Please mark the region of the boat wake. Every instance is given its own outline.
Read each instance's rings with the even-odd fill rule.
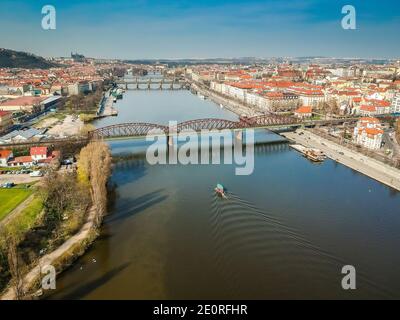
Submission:
[[[324,250],[310,241],[297,230],[289,226],[273,212],[261,209],[232,192],[228,192],[227,199],[222,200],[216,195],[212,198],[210,221],[216,268],[217,272],[223,277],[229,289],[228,298],[328,298],[348,297],[341,286],[342,275],[341,270],[343,266],[349,264],[338,257]],[[380,298],[390,297],[394,294],[379,286],[368,278],[362,270],[357,269],[357,287],[362,287],[362,294]],[[352,293],[352,298],[358,295]]]

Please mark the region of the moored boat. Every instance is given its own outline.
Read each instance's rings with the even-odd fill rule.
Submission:
[[[310,160],[314,162],[322,162],[324,161],[324,157],[320,154],[319,154],[313,150],[306,150],[304,154],[304,156],[308,158]]]

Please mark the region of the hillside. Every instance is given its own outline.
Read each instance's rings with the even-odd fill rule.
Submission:
[[[32,69],[36,68],[43,69],[47,69],[52,67],[56,67],[57,65],[50,62],[41,57],[28,53],[24,52],[20,52],[7,49],[0,48],[0,68],[19,68]]]

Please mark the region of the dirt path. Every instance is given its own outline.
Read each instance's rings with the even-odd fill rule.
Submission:
[[[34,198],[34,194],[31,194],[30,196],[21,203],[8,214],[5,218],[0,221],[0,227],[3,226],[7,225],[8,223],[19,215],[31,202]]]
[[[37,280],[40,279],[41,273],[41,267],[43,267],[51,265],[55,265],[58,260],[62,257],[64,258],[74,247],[80,245],[85,241],[90,238],[90,233],[94,230],[95,224],[96,209],[93,206],[89,211],[87,219],[85,223],[82,227],[79,232],[70,238],[54,251],[42,257],[39,261],[36,267],[31,270],[24,278],[24,288],[27,293],[34,285]],[[13,288],[8,288],[5,292],[0,298],[0,300],[15,300],[15,294]]]

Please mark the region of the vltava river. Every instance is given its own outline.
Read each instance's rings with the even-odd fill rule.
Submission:
[[[247,176],[235,176],[235,165],[149,165],[144,157],[118,162],[114,167],[111,182],[115,187],[115,192],[110,192],[110,207],[100,237],[86,254],[57,279],[57,289],[50,298],[91,299],[203,299],[332,298],[400,298],[400,250],[400,194],[377,182],[331,160],[315,165],[288,147],[287,143],[276,143],[256,146],[254,174]],[[117,104],[120,116],[104,119],[96,123],[98,127],[121,122],[141,122],[166,123],[170,120],[181,121],[191,119],[213,117],[235,120],[236,116],[208,100],[204,101],[187,91],[128,91]],[[341,286],[343,265],[353,265],[357,272],[357,290],[344,291]],[[222,201],[212,190],[218,181],[228,187],[228,199]],[[111,145],[114,153],[126,152],[134,142],[113,141]],[[268,140],[279,140],[280,136],[265,134]]]

